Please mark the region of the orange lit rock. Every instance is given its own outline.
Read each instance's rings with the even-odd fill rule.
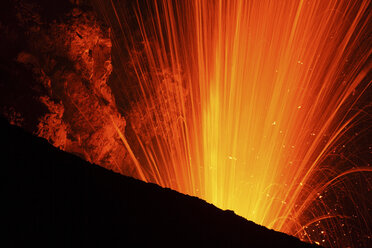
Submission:
[[[114,97],[108,84],[108,80],[112,71],[110,29],[102,26],[93,12],[83,10],[79,8],[79,3],[56,3],[61,5],[61,12],[50,17],[48,12],[51,6],[42,6],[26,1],[19,1],[13,6],[16,16],[11,18],[18,20],[0,28],[8,38],[11,28],[16,33],[25,37],[16,52],[14,60],[17,64],[31,73],[30,82],[24,82],[25,89],[30,88],[34,89],[37,94],[33,93],[32,101],[39,102],[45,109],[41,116],[29,114],[34,121],[26,118],[26,122],[38,122],[34,130],[28,130],[46,139],[55,146],[63,150],[76,154],[89,161],[121,173],[136,177],[132,163],[112,121],[114,121],[121,133],[125,134],[126,121],[119,112]],[[5,108],[3,115],[9,116],[16,116],[10,112],[16,112],[19,120],[25,113],[14,108]],[[12,104],[16,105],[16,98]]]
[[[46,96],[39,98],[48,108],[50,112],[41,118],[38,127],[37,135],[41,137],[46,138],[50,143],[59,148],[66,151],[67,138],[67,134],[68,130],[67,125],[63,120],[64,107],[63,107],[62,103],[57,103],[51,100],[48,96]]]

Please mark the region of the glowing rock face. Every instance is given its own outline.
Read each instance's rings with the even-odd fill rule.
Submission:
[[[132,160],[129,159],[128,154],[119,137],[117,129],[124,133],[126,122],[116,106],[115,99],[108,84],[108,79],[112,71],[110,30],[101,26],[93,12],[82,11],[76,8],[60,16],[55,16],[56,20],[47,23],[46,18],[40,15],[38,10],[46,6],[28,5],[21,1],[15,4],[15,9],[20,12],[17,16],[19,23],[10,23],[9,26],[20,25],[19,35],[25,32],[25,37],[23,47],[29,47],[18,52],[15,59],[16,63],[28,69],[31,73],[31,78],[21,87],[36,89],[32,101],[38,102],[46,109],[42,115],[37,118],[36,111],[28,115],[33,119],[20,119],[25,113],[16,114],[17,109],[9,109],[15,113],[11,115],[7,114],[10,120],[21,125],[25,122],[38,122],[36,130],[29,130],[46,139],[60,149],[76,154],[91,162],[124,174],[136,176],[134,170]],[[16,99],[10,105],[17,104]],[[112,118],[115,122],[116,128],[112,123]],[[31,104],[30,101],[23,104]]]
[[[56,55],[64,56],[72,64],[74,68],[65,68],[50,76],[49,95],[45,98],[56,99],[61,107],[59,117],[66,128],[64,137],[58,137],[58,132],[51,133],[42,131],[46,129],[53,129],[57,130],[62,127],[53,122],[53,118],[48,118],[49,121],[40,121],[38,134],[51,141],[56,145],[62,143],[61,138],[66,139],[61,147],[65,150],[79,155],[92,162],[121,173],[132,174],[131,168],[131,161],[126,159],[127,153],[120,140],[115,128],[110,121],[112,116],[116,124],[123,133],[126,123],[124,119],[119,113],[107,82],[112,70],[111,59],[111,44],[107,30],[103,31],[99,25],[95,24],[94,15],[85,13],[76,14],[66,23],[51,25],[52,40],[58,41],[54,44]],[[50,107],[54,102],[50,99],[47,105],[52,116],[55,110]]]

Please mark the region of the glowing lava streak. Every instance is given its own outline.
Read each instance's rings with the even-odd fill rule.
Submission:
[[[319,175],[322,164],[334,145],[358,118],[359,112],[351,113],[352,107],[369,87],[371,83],[367,76],[371,69],[369,37],[365,36],[371,21],[370,1],[317,0],[311,1],[195,1],[164,1],[142,5],[138,4],[135,10],[142,47],[138,49],[137,33],[128,25],[122,24],[125,17],[118,3],[111,2],[113,11],[118,20],[130,53],[130,57],[143,99],[135,114],[139,122],[132,121],[141,148],[146,158],[143,167],[142,178],[185,193],[198,196],[224,209],[231,209],[248,219],[271,228],[293,234],[301,232],[306,223],[302,220],[304,212],[337,175],[331,173]],[[371,170],[368,168],[360,168],[356,170],[342,171],[346,174]],[[322,211],[315,213],[316,217],[322,219],[321,215],[329,210],[326,205]]]

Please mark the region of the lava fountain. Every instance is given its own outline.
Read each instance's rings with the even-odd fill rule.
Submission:
[[[129,6],[112,0],[108,3],[96,0],[96,5],[111,26],[117,29],[112,41],[119,51],[124,72],[129,67],[138,87],[125,90],[135,100],[128,115],[135,138],[131,142],[121,135],[136,165],[137,174],[132,176],[199,197],[224,209],[232,209],[238,214],[259,224],[328,246],[344,245],[349,235],[342,226],[348,217],[337,205],[341,203],[335,198],[340,192],[351,201],[360,221],[357,227],[371,242],[370,209],[364,198],[357,198],[357,193],[350,189],[356,176],[371,193],[369,161],[356,162],[344,156],[332,159],[338,153],[338,148],[355,140],[349,134],[364,122],[361,135],[370,134],[370,124],[364,124],[370,116],[366,111],[371,101],[365,97],[371,93],[371,43],[370,28],[371,22],[370,1],[323,0],[257,1],[173,1],[137,2]]]

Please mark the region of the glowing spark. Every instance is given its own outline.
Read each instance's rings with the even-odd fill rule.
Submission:
[[[137,160],[136,165],[141,177],[185,193],[198,196],[222,208],[232,209],[241,215],[260,224],[311,240],[306,228],[316,222],[306,220],[306,213],[316,199],[324,201],[324,191],[344,175],[349,175],[351,171],[335,175],[326,171],[320,177],[321,166],[336,144],[357,118],[361,112],[351,115],[351,110],[359,98],[372,83],[365,80],[371,68],[368,60],[372,52],[370,46],[361,46],[371,15],[368,10],[371,1],[352,2],[344,0],[286,1],[161,1],[135,8],[135,16],[139,27],[136,34],[143,42],[142,50],[134,49],[138,44],[130,27],[125,28],[116,3],[112,0],[111,7],[124,37],[128,37],[125,46],[129,51],[130,60],[142,99],[133,116],[142,121],[132,125],[145,160],[141,163],[150,170],[142,170]],[[359,51],[352,69],[347,63],[357,49]],[[318,221],[328,221],[342,215],[330,214]],[[313,215],[320,216],[331,208],[325,206]],[[129,145],[121,135],[125,145],[131,151]],[[371,171],[357,168],[355,172]]]

